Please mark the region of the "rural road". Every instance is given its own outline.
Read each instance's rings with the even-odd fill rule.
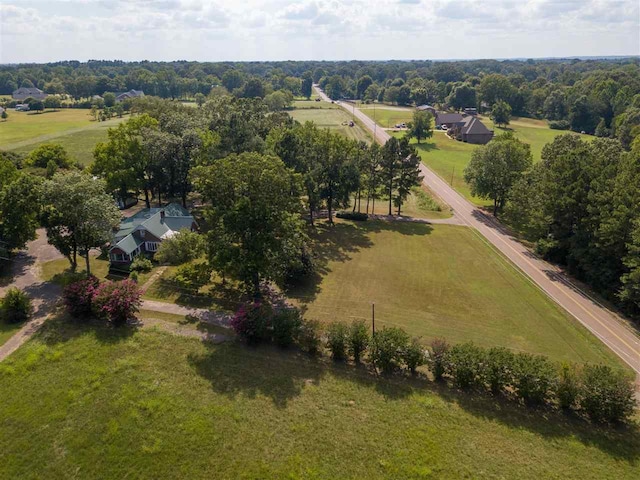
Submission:
[[[424,177],[423,183],[451,207],[463,224],[473,228],[487,241],[504,255],[541,289],[604,343],[632,368],[640,380],[640,337],[632,327],[616,314],[602,305],[579,287],[559,268],[539,258],[512,236],[495,220],[480,210],[452,188],[432,170],[421,164],[421,172]],[[376,141],[383,145],[391,136],[365,114],[350,104],[338,104],[354,115],[375,135]],[[324,101],[331,101],[318,87],[313,85],[317,93]]]

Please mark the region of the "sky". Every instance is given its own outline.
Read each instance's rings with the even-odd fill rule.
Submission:
[[[295,1],[265,0],[0,0],[0,63],[46,62],[64,60],[115,59],[128,61],[147,60],[249,61],[254,60],[345,60],[522,58],[628,55],[640,55],[640,0],[301,0]]]

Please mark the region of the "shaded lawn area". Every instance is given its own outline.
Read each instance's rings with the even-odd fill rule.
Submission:
[[[110,122],[102,122],[94,128],[92,128],[56,137],[52,139],[38,142],[20,147],[12,151],[19,153],[28,154],[41,145],[47,143],[62,145],[74,161],[78,161],[81,165],[86,166],[90,165],[94,159],[93,154],[95,147],[98,143],[107,141],[107,134],[108,128],[117,126],[117,123]]]
[[[69,261],[65,258],[44,262],[41,266],[41,278],[45,281],[52,281],[63,286],[67,283],[70,272],[70,266]],[[96,276],[99,280],[121,280],[128,277],[127,272],[123,271],[119,274],[115,272],[109,273],[109,261],[105,258],[101,256],[90,256],[90,266],[92,275]],[[140,273],[138,281],[140,285],[144,284],[149,277],[154,273],[154,268],[150,272]],[[79,257],[77,271],[79,273],[86,272],[86,267],[84,258]]]
[[[13,324],[5,323],[0,320],[0,347],[19,330],[24,324],[24,323]]]
[[[214,272],[209,283],[197,289],[186,289],[177,285],[172,279],[179,267],[170,266],[144,291],[144,298],[158,301],[199,308],[208,308],[219,311],[233,312],[237,309],[244,297],[242,290],[236,282],[229,280],[225,282]]]
[[[423,186],[414,187],[403,205],[401,211],[402,216],[425,219],[436,219],[449,218],[452,216],[450,208],[445,204],[432,195],[430,191]],[[388,198],[378,198],[375,202],[375,208],[374,213],[384,215],[388,215]],[[361,199],[361,211],[365,212],[366,206],[366,197]],[[397,208],[392,204],[392,214],[397,215]],[[374,206],[371,200],[369,206],[370,211]]]
[[[376,327],[399,326],[426,342],[436,337],[443,337],[453,343],[472,341],[486,347],[500,345],[515,350],[547,355],[554,360],[603,363],[620,367],[622,363],[607,347],[555,304],[502,256],[483,241],[474,230],[465,227],[446,225],[402,224],[393,222],[370,221],[366,222],[340,222],[333,229],[319,223],[314,250],[318,256],[319,274],[305,286],[290,291],[289,295],[307,308],[306,317],[324,322],[338,321],[351,322],[354,318],[371,320],[371,304],[375,303]]]
[[[308,103],[324,104],[324,107],[314,108],[306,108],[290,110],[288,112],[293,118],[303,124],[308,121],[314,122],[319,129],[328,128],[350,139],[370,143],[371,138],[367,132],[357,123],[352,127],[342,124],[352,120],[352,116],[337,106],[326,102],[310,102]]]
[[[118,330],[50,320],[34,338],[0,366],[0,478],[190,478],[249,478],[383,479],[442,478],[537,478],[626,479],[637,478],[640,453],[640,435],[636,426],[607,431],[553,412],[527,410],[496,399],[460,394],[427,381],[397,377],[377,379],[367,371],[266,347],[251,349],[232,342],[217,346],[155,330]]]

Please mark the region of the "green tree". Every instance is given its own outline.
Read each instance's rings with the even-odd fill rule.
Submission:
[[[243,76],[238,70],[233,69],[225,71],[222,77],[222,84],[229,92],[233,92],[233,90],[242,86],[243,82]]]
[[[155,260],[161,263],[168,263],[172,265],[178,265],[189,262],[198,258],[205,254],[205,237],[199,233],[191,231],[187,229],[182,229],[175,235],[166,239],[161,243],[159,248],[154,257]]]
[[[308,99],[311,97],[312,93],[312,88],[313,80],[310,72],[305,72],[307,73],[303,74],[301,88],[301,92],[304,97]]]
[[[0,244],[7,250],[12,250],[18,248],[24,248],[27,242],[36,238],[36,229],[38,225],[38,216],[40,209],[40,178],[28,175],[18,170],[11,160],[0,154]]]
[[[396,192],[394,198],[394,205],[397,209],[397,215],[401,216],[401,208],[409,195],[413,187],[421,184],[423,178],[420,173],[420,159],[414,147],[411,146],[405,138],[400,141],[400,156],[398,159],[398,173],[395,188]]]
[[[422,139],[430,138],[433,134],[432,119],[431,113],[427,111],[416,111],[413,114],[413,120],[408,125],[408,129],[405,135],[409,138],[416,138],[418,145]]]
[[[209,257],[212,267],[224,274],[234,276],[243,282],[256,296],[260,296],[260,282],[279,279],[291,259],[301,252],[306,240],[300,215],[302,207],[300,199],[301,185],[299,176],[287,168],[279,158],[255,153],[244,153],[216,161],[212,166],[194,168],[195,187],[211,204],[204,213],[211,229],[207,237]]]
[[[2,113],[0,115],[0,119],[1,117],[3,121],[6,121],[8,118],[8,112],[7,114],[6,109],[3,109]]]
[[[194,98],[196,103],[198,107],[202,107],[202,106],[205,102],[206,98],[205,95],[200,92],[199,92],[195,94]]]
[[[106,92],[103,96],[104,106],[107,107],[113,107],[116,103],[116,98],[115,94],[110,92]]]
[[[515,182],[532,166],[532,157],[530,146],[516,138],[509,132],[496,137],[492,142],[475,150],[469,163],[464,172],[465,181],[469,184],[473,195],[493,200],[493,215],[497,216],[502,209],[509,196],[510,191]]]
[[[150,132],[158,128],[158,121],[146,114],[142,114],[120,124],[115,128],[110,128],[108,132],[108,141],[97,144],[94,151],[95,160],[91,168],[92,173],[104,178],[109,192],[118,193],[123,199],[129,191],[144,191],[146,207],[150,209],[150,194],[152,186],[152,172],[149,151],[145,147],[144,140]]]
[[[507,103],[503,101],[499,100],[493,106],[490,116],[491,120],[498,126],[505,126],[509,124],[511,115],[511,106]]]
[[[60,98],[56,96],[50,95],[44,99],[44,108],[54,109],[60,108],[61,104]]]
[[[458,85],[453,88],[446,100],[447,104],[452,108],[458,110],[468,107],[475,107],[477,103],[476,94],[476,89],[465,83],[464,84]]]
[[[104,182],[93,178],[89,173],[71,172],[65,174],[57,173],[52,179],[45,182],[43,188],[43,206],[42,224],[46,229],[49,242],[69,260],[72,272],[77,269],[77,254],[85,257],[87,275],[90,275],[89,255],[91,250],[105,245],[112,237],[113,229],[119,225],[120,214],[111,196],[106,193]]]
[[[72,166],[72,162],[64,147],[58,144],[43,144],[32,151],[27,158],[27,165],[39,168],[46,168],[51,161],[60,168],[68,169]]]

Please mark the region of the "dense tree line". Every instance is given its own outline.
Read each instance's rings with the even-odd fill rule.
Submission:
[[[567,266],[569,271],[633,313],[640,312],[640,143],[636,139],[630,151],[626,151],[617,139],[598,139],[588,142],[573,134],[565,134],[544,147],[541,161],[523,175],[519,175],[509,192],[505,212],[505,219],[537,244],[538,250],[548,259]]]
[[[514,115],[546,118],[554,127],[618,137],[627,148],[640,126],[640,68],[638,58],[612,59],[481,60],[444,62],[422,61],[373,61],[327,62],[309,61],[291,62],[129,62],[113,61],[65,62],[0,66],[0,94],[9,94],[19,86],[38,87],[49,93],[64,93],[79,98],[132,89],[143,90],[146,94],[167,98],[194,98],[222,90],[240,98],[270,97],[271,109],[282,109],[288,95],[311,96],[311,82],[319,82],[331,98],[352,98],[368,101],[382,101],[401,104],[436,104],[446,108],[459,109],[473,106],[490,112],[496,103],[504,102]]]

